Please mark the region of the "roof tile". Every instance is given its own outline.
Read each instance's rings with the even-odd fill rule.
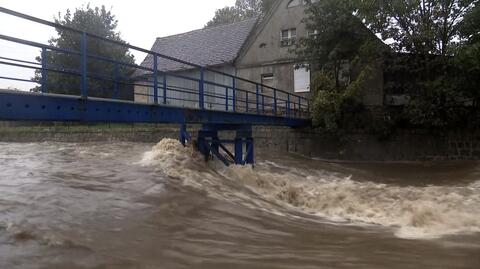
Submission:
[[[159,38],[157,38],[151,50],[161,54],[176,58],[194,64],[204,66],[215,66],[234,62],[240,50],[257,22],[257,17],[243,21],[215,27],[201,29],[175,35]],[[177,71],[191,68],[187,65],[165,59],[158,59],[158,69],[161,71]],[[153,68],[153,55],[148,55],[144,60],[141,65],[148,68]]]

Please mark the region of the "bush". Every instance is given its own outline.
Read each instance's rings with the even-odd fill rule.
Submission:
[[[479,118],[480,82],[480,46],[478,45],[467,46],[460,50],[456,56],[450,57],[437,57],[429,59],[425,65],[436,70],[436,75],[424,78],[418,78],[412,81],[412,85],[416,85],[416,91],[410,93],[411,99],[408,105],[405,105],[404,114],[412,126],[432,129],[463,128],[479,127]],[[429,73],[425,69],[420,69],[420,73]]]
[[[363,86],[366,75],[364,72],[352,83],[345,87],[335,87],[335,83],[333,79],[324,72],[319,72],[314,75],[314,77],[312,85],[314,93],[313,106],[313,125],[331,132],[335,132],[342,127],[344,121],[345,115],[356,110],[361,109],[362,106],[359,100],[359,94]]]

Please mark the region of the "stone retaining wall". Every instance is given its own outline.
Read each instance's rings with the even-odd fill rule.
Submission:
[[[329,160],[362,161],[435,161],[458,160],[480,160],[480,130],[474,131],[440,133],[420,131],[398,131],[386,140],[381,141],[372,135],[359,133],[346,136],[340,138],[310,129],[294,129],[286,127],[254,127],[255,144],[257,149],[272,151],[290,152],[312,157]],[[53,124],[30,126],[8,126],[0,124],[0,142],[42,142],[46,141],[69,142],[117,142],[121,141],[132,142],[155,143],[165,137],[172,138],[178,138],[178,126],[174,125],[77,125]],[[194,135],[199,126],[189,126],[189,131]],[[232,137],[233,133],[229,132],[223,137]]]
[[[307,156],[325,159],[364,161],[438,161],[461,160],[480,160],[480,131],[450,132],[443,133],[439,132],[405,131],[398,131],[391,136],[386,140],[379,140],[376,136],[367,134],[351,134],[342,139],[319,133],[312,130],[291,131],[289,138],[288,147],[289,152],[296,152]]]

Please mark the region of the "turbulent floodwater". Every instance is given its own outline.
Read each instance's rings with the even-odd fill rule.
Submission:
[[[0,143],[0,268],[251,268],[480,268],[480,163],[432,164],[331,164],[295,156],[260,153],[255,167],[227,167],[215,162],[205,163],[192,148],[183,148],[177,141],[165,139],[155,146],[131,143],[89,144],[72,144],[50,143],[20,144]]]

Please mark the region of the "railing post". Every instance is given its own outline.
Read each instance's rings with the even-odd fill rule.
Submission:
[[[257,114],[260,114],[259,103],[259,85],[257,82],[256,87],[256,106]]]
[[[85,99],[88,97],[87,73],[87,36],[86,32],[82,32],[81,43],[81,97]]]
[[[287,93],[287,98],[286,113],[287,117],[289,117],[290,113],[290,95],[291,94]]]
[[[273,90],[274,96],[274,115],[277,115],[277,90],[275,89]]]
[[[236,112],[236,79],[233,75],[232,78],[232,87],[233,91],[232,95],[233,101],[233,112]]]
[[[47,65],[47,52],[46,48],[42,48],[41,57],[42,63],[41,61],[42,66],[41,75],[41,92],[44,93],[48,93],[47,78],[47,69],[46,71]]]
[[[298,104],[300,115],[301,113],[301,98],[302,97],[298,96]]]
[[[153,90],[153,94],[154,104],[158,104],[158,59],[157,55],[154,54],[154,70],[153,77],[154,81]]]
[[[118,99],[119,95],[119,87],[118,83],[119,77],[119,67],[117,63],[116,63],[114,67],[114,99]]]
[[[265,114],[265,95],[262,94],[261,98],[262,100],[262,113]]]
[[[246,107],[246,111],[248,114],[249,106],[249,98],[248,91],[245,92],[246,96],[245,99]]]
[[[202,66],[200,69],[200,73],[199,90],[199,107],[200,109],[204,109],[205,108],[204,105],[204,69]]]
[[[164,72],[163,79],[163,104],[167,104],[167,76],[166,72]]]
[[[229,109],[229,100],[228,91],[228,87],[226,87],[225,90],[225,110],[228,111]]]

